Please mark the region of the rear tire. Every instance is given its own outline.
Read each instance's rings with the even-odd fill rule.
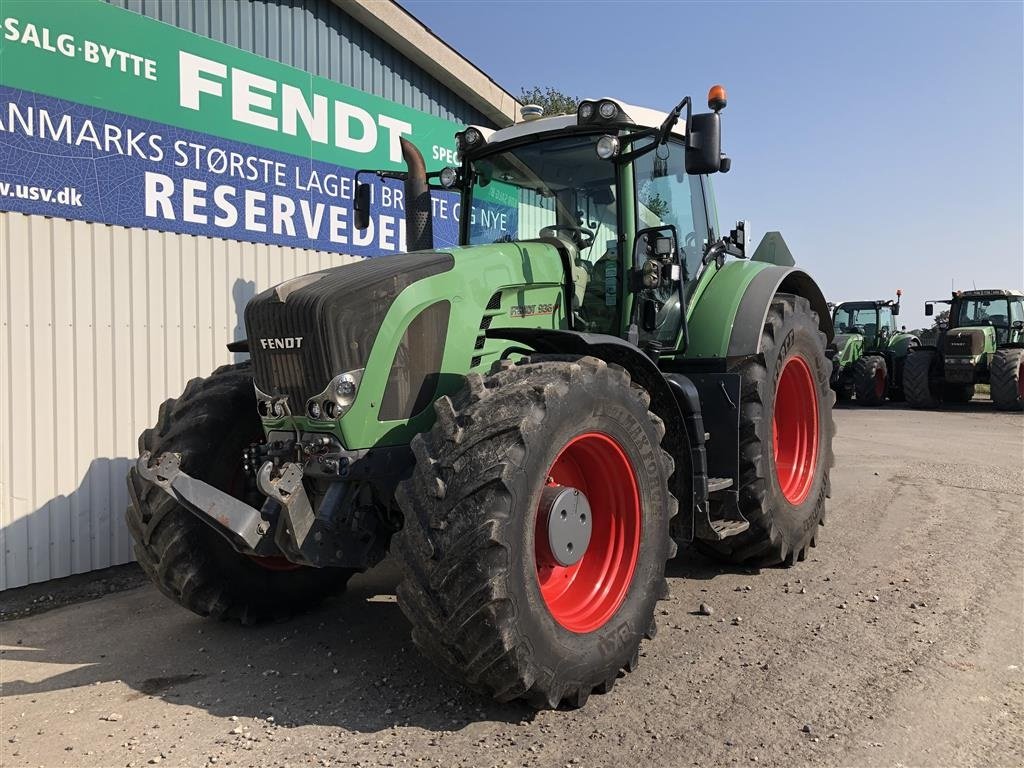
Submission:
[[[165,595],[197,614],[249,624],[269,619],[280,619],[312,607],[328,595],[341,591],[353,572],[347,569],[319,569],[295,567],[282,558],[250,558],[235,551],[219,534],[158,487],[145,480],[132,467],[128,477],[130,501],[126,516],[136,559],[153,582]],[[160,408],[157,424],[139,437],[139,453],[149,451],[153,460],[167,452],[180,453],[182,470],[258,507],[264,498],[253,488],[245,486],[240,470],[242,451],[264,435],[257,414],[250,362],[220,367],[207,378],[191,379],[180,398],[167,400]]]
[[[832,415],[833,393],[829,386],[830,363],[825,354],[826,337],[819,329],[817,317],[805,298],[781,293],[772,301],[761,336],[761,353],[735,368],[742,376],[740,427],[740,461],[739,506],[751,526],[746,532],[719,541],[697,540],[699,549],[726,561],[759,565],[792,564],[805,558],[807,549],[815,545],[818,525],[824,520],[825,500],[830,493],[829,474],[833,464],[832,441],[835,429]]]
[[[462,393],[437,400],[435,427],[412,440],[417,463],[412,478],[401,485],[397,495],[406,523],[392,541],[403,578],[398,588],[399,604],[413,626],[413,641],[426,656],[453,677],[502,701],[523,697],[536,707],[582,706],[592,691],[607,692],[622,669],[633,671],[642,637],[653,637],[655,601],[666,597],[665,562],[676,553],[668,529],[678,504],[667,488],[674,462],[660,446],[665,430],[662,421],[648,410],[649,397],[623,369],[592,357],[540,357],[514,365],[504,361],[489,376],[469,375]],[[538,523],[541,493],[552,484],[581,488],[593,507],[592,540],[575,573],[557,572],[542,553],[548,539]],[[620,522],[606,540],[634,542],[621,551],[634,553],[631,566],[620,555],[590,559],[603,532],[602,517]],[[567,473],[563,455],[587,439],[610,445],[607,463],[599,455],[576,454]],[[635,505],[630,494],[620,500],[617,488],[635,488]]]
[[[941,394],[940,387],[933,381],[932,370],[936,361],[936,351],[929,349],[918,349],[911,352],[907,357],[903,373],[903,384],[906,401],[913,408],[937,408],[941,403]]]
[[[853,376],[857,402],[861,405],[868,406],[875,406],[884,404],[888,387],[888,373],[885,358],[872,355],[859,357],[853,364]]]
[[[1001,410],[1018,411],[1024,409],[1024,349],[999,349],[994,355],[990,371],[991,398],[996,407]]]

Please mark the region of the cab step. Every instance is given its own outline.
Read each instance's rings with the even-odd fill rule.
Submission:
[[[749,529],[750,525],[747,520],[721,519],[713,519],[709,521],[710,527],[714,534],[716,540],[721,540],[744,532]]]
[[[730,488],[733,484],[733,478],[728,478],[708,477],[708,493],[710,494]]]

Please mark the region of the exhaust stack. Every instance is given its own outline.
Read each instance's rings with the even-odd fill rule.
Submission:
[[[407,167],[407,176],[404,182],[405,200],[405,213],[407,225],[406,246],[408,251],[431,250],[434,246],[432,226],[432,210],[430,192],[426,176],[425,162],[421,153],[413,143],[401,136],[400,142],[403,159]]]

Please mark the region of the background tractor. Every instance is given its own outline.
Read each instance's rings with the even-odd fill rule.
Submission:
[[[847,400],[855,396],[859,405],[880,405],[888,398],[900,401],[903,395],[902,384],[904,363],[910,350],[920,345],[920,339],[913,334],[897,330],[896,321],[900,308],[901,289],[896,291],[897,300],[855,301],[841,303],[834,308],[833,317],[835,336],[827,351],[833,361],[831,384],[838,400]]]
[[[925,303],[925,315],[933,316],[935,302],[950,305],[948,326],[941,327],[936,345],[918,347],[907,359],[904,375],[904,390],[908,404],[920,408],[938,407],[942,402],[967,403],[974,396],[976,384],[989,384],[992,401],[998,409],[1021,410],[1024,406],[1024,292],[1013,290],[992,290],[955,291],[950,299]]]
[[[244,312],[248,339],[230,346],[252,358],[191,382],[140,438],[140,456],[130,474],[129,521],[139,562],[165,594],[198,614],[254,621],[307,607],[391,553],[402,573],[397,595],[420,651],[456,678],[501,700],[523,698],[538,706],[579,705],[637,665],[640,641],[655,632],[655,603],[667,595],[665,568],[680,542],[694,542],[720,560],[766,565],[797,562],[814,545],[829,491],[833,430],[827,349],[833,326],[822,293],[808,274],[796,268],[781,236],[770,232],[750,255],[744,225],[720,235],[709,176],[731,165],[720,149],[720,114],[726,94],[719,85],[709,93],[709,113],[692,114],[688,97],[666,114],[608,99],[581,102],[576,114],[537,119],[494,132],[472,126],[456,135],[461,165],[427,176],[420,151],[403,139],[406,171],[359,172],[353,223],[363,229],[380,184],[403,181],[409,253],[363,261],[293,279],[254,296]],[[461,246],[436,250],[431,229],[431,186],[459,199]]]

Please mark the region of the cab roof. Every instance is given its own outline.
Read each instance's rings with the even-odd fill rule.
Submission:
[[[487,144],[495,144],[536,134],[563,130],[580,125],[590,127],[600,130],[601,122],[580,122],[576,113],[546,117],[517,123],[509,127],[497,130],[475,126],[483,135]],[[579,103],[590,102],[597,104],[603,101],[610,101],[616,104],[625,119],[606,125],[610,133],[624,127],[655,128],[661,125],[668,116],[667,112],[629,104],[617,99],[605,97],[598,99],[582,99]],[[680,137],[685,136],[685,120],[682,116],[673,128],[671,134]]]
[[[953,294],[954,298],[974,298],[994,296],[1003,297],[1020,297],[1024,298],[1024,292],[1018,290],[1008,289],[975,289],[971,290],[958,291]]]

